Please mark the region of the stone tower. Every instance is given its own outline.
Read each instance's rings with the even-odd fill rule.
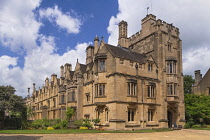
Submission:
[[[126,21],[121,21],[118,26],[119,26],[119,34],[118,45],[125,47],[127,47],[127,26],[128,26]]]

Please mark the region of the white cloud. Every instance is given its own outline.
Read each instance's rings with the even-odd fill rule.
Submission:
[[[41,0],[26,0],[28,1],[22,0],[7,0],[5,1],[1,1],[0,4],[0,43],[4,46],[9,47],[12,51],[16,51],[20,52],[25,50],[30,52],[32,49],[36,47],[36,40],[38,36],[38,32],[41,25],[42,24],[35,20],[35,16],[33,12],[35,8],[39,7]]]
[[[36,83],[37,87],[41,87],[46,77],[50,78],[51,74],[56,73],[59,77],[60,65],[67,63],[72,63],[74,67],[78,57],[80,63],[85,63],[85,53],[86,47],[91,43],[85,43],[77,44],[74,49],[70,49],[60,56],[56,51],[58,47],[56,44],[53,36],[46,36],[40,33],[39,32],[40,27],[45,24],[37,20],[35,16],[37,11],[40,11],[40,15],[36,15],[39,16],[48,18],[51,22],[55,22],[61,29],[66,29],[68,33],[79,33],[79,29],[82,24],[79,19],[71,17],[69,13],[63,14],[56,5],[54,8],[47,8],[46,10],[38,10],[41,0],[18,0],[8,0],[6,1],[0,1],[0,42],[3,46],[8,47],[13,51],[18,52],[22,51],[26,53],[24,57],[25,60],[23,69],[17,65],[18,59],[17,57],[4,56],[0,56],[0,85],[10,85],[14,86],[17,91],[18,95],[27,96],[27,88],[32,86],[32,83]]]
[[[122,20],[128,21],[128,37],[135,33],[141,30],[141,20],[146,16],[147,12],[147,7],[149,7],[149,13],[156,15],[157,19],[161,19],[169,23],[173,23],[173,25],[179,28],[180,32],[180,36],[183,42],[182,47],[183,45],[183,58],[185,58],[192,53],[188,50],[193,50],[196,52],[201,54],[200,47],[205,45],[205,46],[209,51],[210,45],[210,40],[209,42],[210,34],[210,18],[206,18],[210,16],[210,1],[204,0],[200,1],[186,0],[178,0],[174,1],[162,0],[140,0],[118,0],[119,8],[119,12],[115,15],[110,18],[109,25],[107,30],[110,35],[108,41],[109,44],[117,45],[118,37],[118,23]],[[198,68],[196,68],[196,63],[189,63],[193,61],[187,59],[183,59],[184,70],[184,74],[190,74],[194,72],[194,68],[200,69],[205,73],[206,71],[206,67],[210,67],[210,65],[204,67],[204,64],[208,64],[208,59],[201,59],[202,63]],[[185,65],[190,66],[191,69],[186,69]],[[198,59],[202,58],[197,55]]]
[[[183,61],[183,68],[185,73],[188,74],[189,74],[194,76],[194,71],[197,70],[201,70],[201,73],[204,75],[210,67],[210,62],[209,64],[210,56],[210,48],[206,47],[201,47],[195,50],[193,49],[191,49],[187,52],[184,54]]]
[[[65,29],[66,29],[68,33],[79,33],[79,30],[81,25],[81,21],[77,18],[72,17],[70,13],[65,13],[67,14],[62,13],[62,11],[58,9],[58,6],[53,7],[55,8],[48,8],[44,10],[40,10],[40,12],[39,13],[41,18],[45,18],[44,17],[48,19],[52,22],[55,22],[60,28]]]
[[[16,58],[15,58],[7,56],[1,56],[0,59],[0,78],[1,76],[0,85],[10,85],[14,86],[17,91],[18,96],[19,95],[26,96],[27,94],[27,88],[30,87],[32,88],[32,83],[36,83],[36,88],[41,87],[44,83],[45,78],[48,77],[50,78],[51,74],[56,73],[59,78],[60,72],[60,66],[65,64],[66,63],[70,63],[74,66],[72,68],[74,71],[75,64],[78,57],[80,63],[85,63],[85,53],[86,47],[91,43],[85,43],[77,44],[77,45],[74,50],[71,50],[61,55],[58,54],[54,51],[56,46],[55,47],[54,38],[52,37],[43,37],[41,43],[40,47],[39,47],[25,57],[25,62],[24,67],[22,70],[17,64],[18,59]],[[8,67],[13,66],[12,69]]]

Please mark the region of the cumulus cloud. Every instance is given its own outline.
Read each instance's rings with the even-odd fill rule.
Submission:
[[[79,19],[70,15],[70,13],[64,13],[56,6],[53,8],[49,8],[40,10],[39,8],[41,0],[9,0],[5,1],[0,1],[0,42],[3,47],[9,47],[11,51],[22,53],[24,60],[24,67],[22,68],[16,64],[19,60],[18,57],[13,57],[5,55],[0,57],[0,85],[10,85],[14,86],[17,91],[18,95],[26,96],[27,92],[27,88],[32,86],[32,83],[36,83],[37,87],[41,87],[46,77],[50,77],[54,73],[59,76],[60,66],[66,63],[72,63],[74,68],[77,57],[81,63],[85,63],[85,53],[86,47],[91,43],[82,43],[78,44],[72,49],[67,50],[64,54],[59,54],[56,52],[59,47],[56,44],[54,36],[48,36],[44,35],[39,32],[40,28],[45,25],[42,21],[38,21],[39,17],[48,19],[57,25],[61,28],[67,30],[68,33],[72,33],[76,34],[79,33],[79,29],[82,24]],[[35,13],[39,12],[39,14]]]
[[[42,24],[35,20],[35,16],[32,10],[38,7],[39,7],[41,0],[26,0],[28,1],[22,0],[8,0],[4,1],[1,1],[0,4],[0,42],[3,46],[8,47],[13,51],[19,52],[22,51],[30,51],[34,48],[36,47],[36,40],[38,36],[38,32],[41,25]]]
[[[54,73],[58,75],[59,78],[60,74],[60,66],[66,64],[64,63],[69,63],[73,64],[73,69],[74,69],[76,61],[77,57],[78,58],[80,63],[85,63],[85,53],[86,47],[91,43],[85,43],[77,44],[77,46],[72,50],[68,51],[61,55],[57,54],[55,51],[55,45],[54,38],[50,36],[51,37],[43,37],[41,43],[40,47],[39,47],[25,57],[25,61],[24,68],[22,69],[18,66],[17,65],[18,58],[15,57],[3,56],[0,57],[0,78],[1,76],[0,84],[7,85],[11,85],[15,87],[18,95],[26,96],[27,94],[27,89],[28,87],[32,88],[32,83],[36,83],[36,87],[42,87],[43,84],[46,77],[50,77]],[[12,66],[11,68],[9,67]]]
[[[71,12],[65,13],[67,14],[62,13],[62,12],[59,8],[58,10],[58,6],[53,7],[55,8],[49,8],[41,10],[40,11],[39,13],[41,18],[47,18],[49,21],[54,22],[55,22],[57,26],[58,26],[62,29],[66,29],[68,33],[78,33],[81,25],[81,21],[77,18],[72,17],[70,13]]]
[[[184,72],[190,74],[194,76],[193,74],[195,70],[200,70],[201,68],[201,73],[204,75],[210,67],[210,62],[209,64],[210,56],[210,48],[204,47],[200,47],[200,48],[193,50],[191,49],[190,51],[186,52],[183,58],[183,66]]]
[[[19,58],[14,57],[10,57],[5,55],[0,57],[0,84],[7,85],[11,85],[15,87],[18,87],[19,86],[19,82],[23,82],[25,81],[20,81],[18,80],[22,79],[23,75],[22,75],[23,73],[20,68],[20,67],[17,66],[17,59]]]
[[[147,1],[149,0],[128,0],[130,1],[122,0],[118,0],[119,8],[119,12],[111,17],[109,23],[107,30],[110,35],[108,41],[110,44],[117,45],[118,37],[118,23],[122,20],[128,21],[128,37],[135,33],[141,30],[141,20],[146,16],[147,12],[147,7],[149,7],[149,13],[156,15],[157,19],[161,19],[169,23],[174,23],[172,24],[180,29],[180,36],[183,42],[182,47],[183,45],[183,54],[184,58],[185,58],[191,54],[193,49],[196,53],[201,53],[201,46],[205,48],[210,48],[210,44],[209,40],[210,34],[209,29],[210,31],[210,19],[208,18],[210,11],[209,6],[210,8],[210,1],[202,1],[184,0],[186,1],[180,0],[173,1],[163,0],[159,0],[157,1],[153,0]],[[195,66],[196,68],[195,63],[188,63],[188,59],[184,59],[183,65],[193,65],[190,70],[184,69],[184,74],[193,74]],[[206,72],[206,68],[202,65],[198,68],[205,72]],[[202,59],[202,63],[207,63],[208,59]],[[198,55],[192,56],[196,59],[199,59]]]

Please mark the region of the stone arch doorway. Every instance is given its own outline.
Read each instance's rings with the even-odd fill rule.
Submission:
[[[167,111],[168,124],[168,128],[172,128],[172,123],[173,119],[172,116],[173,116],[171,112],[172,111]]]

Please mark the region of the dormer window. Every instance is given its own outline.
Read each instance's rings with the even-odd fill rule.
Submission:
[[[152,63],[149,63],[148,66],[148,71],[152,71]]]
[[[104,60],[99,60],[99,72],[105,72],[106,68],[105,64],[105,60],[103,59]]]

